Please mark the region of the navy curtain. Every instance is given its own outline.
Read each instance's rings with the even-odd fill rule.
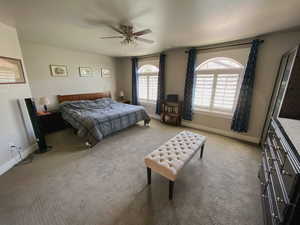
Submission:
[[[166,55],[161,53],[159,59],[159,66],[158,83],[157,101],[156,104],[156,113],[159,114],[161,113],[161,101],[165,99],[165,56]]]
[[[251,104],[255,77],[255,71],[258,48],[259,44],[263,41],[259,40],[255,40],[252,42],[252,46],[250,51],[248,60],[240,92],[233,118],[231,126],[231,130],[238,132],[247,132],[248,130],[248,126],[251,108]]]
[[[186,76],[184,93],[183,112],[183,119],[188,120],[192,120],[192,107],[194,88],[194,77],[195,65],[197,49],[193,48],[188,51],[188,56],[187,69]]]
[[[138,101],[138,71],[137,73],[138,67],[138,58],[134,57],[133,59],[132,57],[132,103],[133,105],[137,105],[139,104]]]

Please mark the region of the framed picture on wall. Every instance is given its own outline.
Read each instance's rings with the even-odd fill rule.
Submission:
[[[50,65],[51,76],[52,75],[54,77],[64,77],[68,76],[68,72],[67,67],[66,65]]]
[[[109,69],[101,68],[101,74],[103,78],[111,78],[111,71]]]
[[[13,84],[24,83],[26,82],[25,79],[23,67],[22,65],[22,61],[19,59],[4,57],[0,56],[0,84]]]
[[[91,67],[79,67],[79,75],[82,77],[88,77],[93,75],[93,72]]]

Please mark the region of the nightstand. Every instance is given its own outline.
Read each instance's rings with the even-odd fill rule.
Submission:
[[[117,101],[122,103],[129,104],[130,104],[130,100],[126,99],[122,98],[124,99],[118,99]]]
[[[42,133],[45,135],[45,134],[61,130],[66,128],[67,126],[64,120],[62,119],[61,114],[60,112],[56,111],[51,111],[53,112],[48,112],[46,113],[42,112],[38,112],[37,114],[38,118]]]

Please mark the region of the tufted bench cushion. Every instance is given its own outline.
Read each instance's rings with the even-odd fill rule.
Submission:
[[[177,176],[180,171],[195,154],[200,148],[200,147],[204,147],[205,142],[207,137],[188,131],[182,131],[174,137],[145,157],[144,160],[146,166],[154,171],[172,181],[175,181]],[[201,152],[201,158],[203,153]]]

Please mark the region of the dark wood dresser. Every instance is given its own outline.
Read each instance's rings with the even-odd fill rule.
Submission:
[[[264,144],[263,151],[262,161],[259,173],[259,178],[261,182],[261,187],[262,203],[264,214],[265,224],[276,224],[293,225],[300,224],[300,162],[299,153],[282,128],[279,121],[272,119],[268,132],[266,140]]]
[[[261,184],[261,195],[264,218],[265,225],[300,225],[300,103],[300,62],[299,45],[283,55],[278,72],[277,81],[274,89],[264,133],[263,144],[262,163],[258,174]]]

